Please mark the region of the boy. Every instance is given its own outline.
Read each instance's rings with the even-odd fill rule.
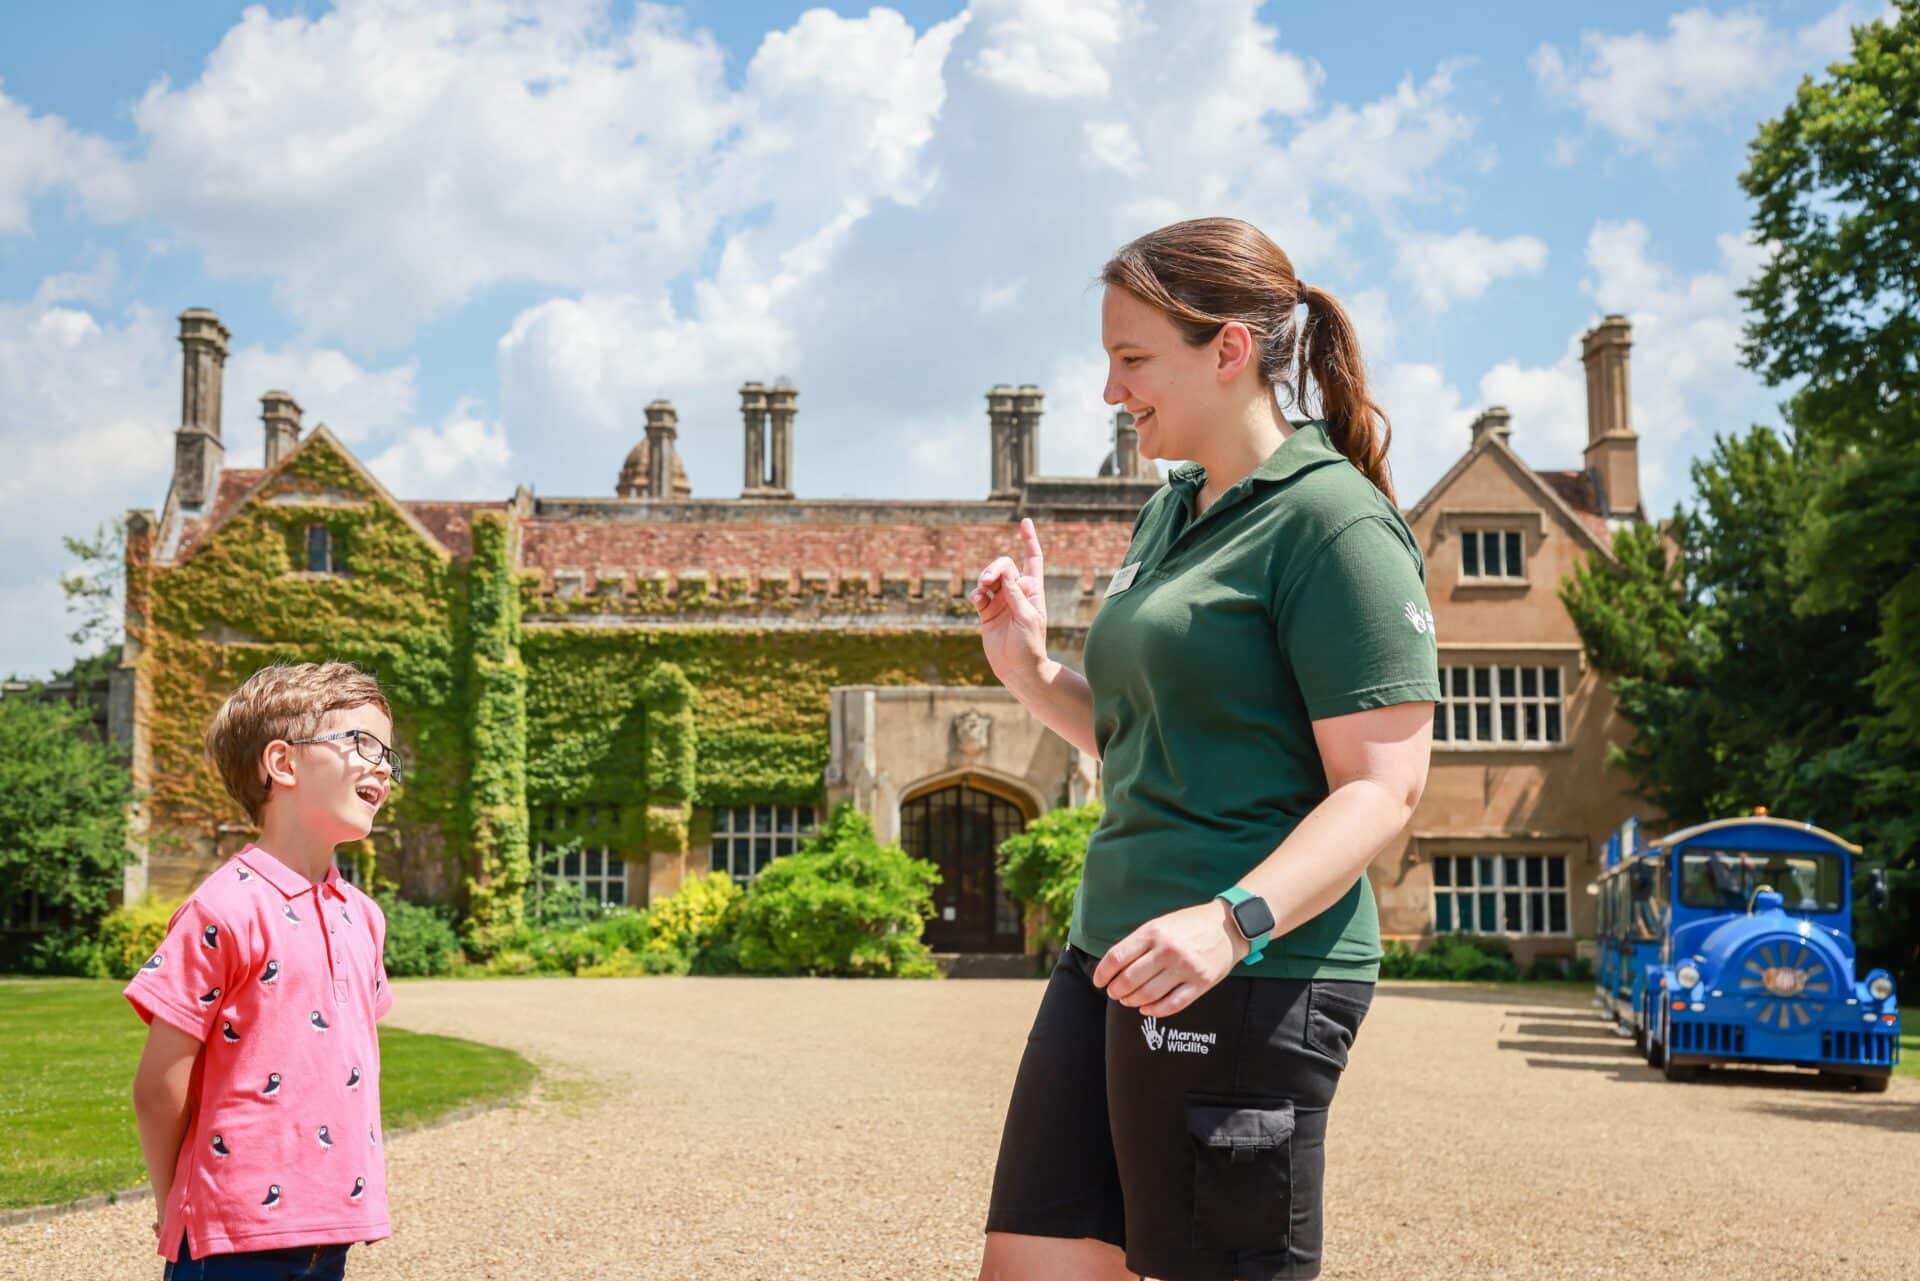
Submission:
[[[373,902],[338,876],[334,847],[366,837],[400,770],[393,752],[391,711],[375,680],[344,663],[269,666],[251,677],[221,705],[206,733],[207,752],[229,791],[257,826],[260,837],[208,877],[175,914],[160,948],[124,991],[150,1031],[132,1090],[141,1143],[159,1209],[156,1231],[168,1281],[341,1277],[349,1244],[389,1237],[379,1106],[379,1053],[375,1022],[392,1006],[383,964],[384,918]]]

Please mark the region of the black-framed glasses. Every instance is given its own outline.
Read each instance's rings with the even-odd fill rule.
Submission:
[[[402,782],[403,769],[399,756],[392,748],[370,732],[362,729],[353,729],[316,737],[296,740],[285,740],[291,745],[313,744],[346,739],[353,740],[354,749],[363,760],[376,765],[384,762],[389,764],[391,780],[396,783]]]

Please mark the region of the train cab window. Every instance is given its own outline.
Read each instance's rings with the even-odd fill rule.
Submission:
[[[1845,895],[1843,859],[1830,855],[1700,848],[1695,846],[1682,854],[1681,903],[1689,908],[1746,912],[1756,890],[1765,885],[1781,894],[1783,906],[1789,911],[1834,912],[1842,910]]]

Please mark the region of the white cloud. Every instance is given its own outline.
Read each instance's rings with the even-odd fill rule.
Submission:
[[[37,199],[64,191],[73,193],[95,214],[109,216],[123,211],[130,194],[126,171],[111,147],[102,140],[74,130],[58,117],[31,114],[26,107],[0,91],[0,235],[28,232],[32,205]]]
[[[1464,229],[1450,234],[1406,232],[1396,237],[1398,268],[1430,310],[1438,313],[1454,303],[1477,298],[1494,282],[1506,276],[1539,274],[1547,262],[1547,245],[1535,236],[1519,235],[1495,240],[1474,229]]]
[[[411,426],[369,462],[370,468],[390,492],[407,499],[465,499],[499,497],[509,494],[515,482],[512,451],[499,424],[485,419],[474,402],[464,400],[438,427]]]
[[[984,283],[974,295],[975,311],[983,317],[1007,310],[1017,304],[1025,290],[1027,281],[1024,276],[1007,281]]]
[[[323,422],[353,449],[375,441],[413,419],[417,406],[416,362],[410,361],[385,370],[369,370],[338,350],[298,346],[274,350],[251,346],[236,349],[227,361],[223,394],[223,436],[231,464],[256,467],[264,456],[259,414],[261,395],[270,390],[288,391],[302,407],[303,430]]]
[[[971,7],[986,27],[986,40],[970,64],[975,74],[1005,89],[1040,98],[1065,99],[1098,99],[1108,96],[1114,77],[1109,63],[1124,36],[1141,30],[1144,8],[1131,0],[980,0]]]
[[[1440,367],[1423,361],[1388,364],[1375,373],[1371,390],[1377,402],[1387,411],[1393,430],[1388,457],[1399,504],[1410,508],[1465,451],[1471,441],[1467,428],[1473,412],[1462,407],[1459,391],[1450,385]]]
[[[1762,13],[1744,9],[1718,14],[1701,7],[1670,16],[1665,35],[1582,33],[1579,53],[1569,54],[1551,44],[1541,44],[1528,61],[1538,85],[1547,98],[1581,111],[1589,127],[1610,135],[1624,148],[1670,162],[1678,158],[1689,131],[1677,126],[1707,123],[1723,126],[1748,123],[1753,105],[1771,101],[1798,74],[1814,71],[1849,47],[1848,24],[1866,17],[1851,0],[1798,31],[1778,28]]]
[[[1140,146],[1131,129],[1124,121],[1089,121],[1085,126],[1086,143],[1090,161],[1127,177],[1138,177],[1146,171],[1145,161]]]

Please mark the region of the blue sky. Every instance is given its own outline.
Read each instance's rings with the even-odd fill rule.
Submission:
[[[787,375],[801,390],[795,482],[803,494],[974,497],[986,491],[985,388],[1006,380],[1046,387],[1043,470],[1090,473],[1104,449],[1096,302],[1087,283],[1112,247],[1161,222],[1211,212],[1248,217],[1288,249],[1302,275],[1348,301],[1396,429],[1395,473],[1409,504],[1467,444],[1466,421],[1489,402],[1513,408],[1515,447],[1537,467],[1576,466],[1585,431],[1577,335],[1607,311],[1635,321],[1634,410],[1651,504],[1670,509],[1713,433],[1773,419],[1777,395],[1737,368],[1738,289],[1761,259],[1736,181],[1752,131],[1878,11],[1869,2],[1575,6],[1261,5],[1251,0],[1007,0],[894,6],[473,0],[424,7],[368,0],[349,4],[38,7],[10,15],[0,66],[0,443],[0,672],[40,674],[64,663],[60,536],[164,499],[178,402],[177,311],[211,305],[234,332],[224,423],[231,463],[258,465],[258,394],[283,385],[408,497],[493,497],[525,482],[541,493],[606,493],[653,397],[674,398],[695,494],[739,489],[738,383]]]

